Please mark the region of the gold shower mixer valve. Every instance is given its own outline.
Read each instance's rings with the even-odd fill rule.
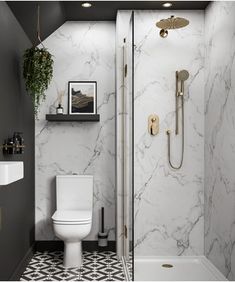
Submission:
[[[155,114],[151,114],[148,118],[148,128],[149,134],[154,136],[158,134],[159,132],[159,117]]]

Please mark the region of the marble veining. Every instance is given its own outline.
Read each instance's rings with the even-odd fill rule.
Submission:
[[[206,53],[205,116],[205,254],[220,271],[230,280],[235,280],[235,179],[234,169],[235,149],[235,113],[234,115],[235,104],[235,20],[234,16],[235,12],[235,2],[219,1],[210,4],[206,11],[205,23]]]
[[[85,239],[96,240],[100,225],[99,211],[103,205],[105,209],[105,224],[109,232],[109,240],[115,240],[115,172],[115,24],[111,22],[66,22],[43,43],[54,56],[54,75],[53,80],[46,94],[46,100],[40,108],[39,118],[36,122],[35,136],[36,148],[36,240],[51,240],[55,239],[52,227],[51,216],[55,209],[55,174],[94,174],[94,206],[92,230],[90,235]],[[65,113],[67,113],[68,95],[67,97],[68,81],[82,81],[85,80],[97,80],[97,110],[100,115],[100,122],[96,123],[77,122],[57,123],[50,123],[45,120],[45,114],[54,112],[61,97]]]
[[[173,11],[169,12],[165,11],[135,11],[135,70],[134,125],[135,191],[135,210],[134,214],[135,224],[135,254],[140,256],[147,255],[202,255],[204,247],[204,104],[204,11]],[[185,85],[186,92],[185,97],[185,156],[182,169],[175,171],[169,167],[167,157],[167,142],[166,129],[175,130],[175,71],[185,69],[189,71],[190,76]],[[159,20],[170,16],[172,14],[189,19],[190,23],[185,29],[170,31],[167,39],[162,39],[159,35],[159,30],[154,24]],[[160,133],[154,137],[149,135],[147,127],[148,116],[154,113],[160,117]],[[172,153],[173,163],[180,162],[181,137],[176,137],[172,133]]]

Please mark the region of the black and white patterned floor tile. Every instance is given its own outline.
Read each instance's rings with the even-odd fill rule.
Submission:
[[[132,280],[132,273],[133,267],[132,258],[132,254],[129,255],[129,259],[126,263],[127,269],[129,276],[131,282]]]
[[[83,264],[81,268],[63,268],[63,252],[57,251],[55,252],[36,252],[23,274],[20,280],[23,281],[124,281],[125,279],[122,265],[121,261],[118,261],[114,252],[107,251],[105,252],[83,252]]]

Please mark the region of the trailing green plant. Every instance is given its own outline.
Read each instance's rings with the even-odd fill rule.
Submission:
[[[23,76],[25,80],[26,89],[29,94],[32,98],[34,106],[35,116],[37,116],[39,108],[41,102],[45,100],[45,93],[50,83],[53,76],[53,63],[52,55],[48,52],[46,48],[33,47],[26,50],[23,57],[24,61],[23,66]]]

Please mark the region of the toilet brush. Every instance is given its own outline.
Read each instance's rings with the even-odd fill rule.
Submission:
[[[107,247],[108,245],[108,234],[109,233],[105,232],[104,227],[104,207],[102,207],[101,210],[101,230],[98,234],[98,246],[101,247]]]

